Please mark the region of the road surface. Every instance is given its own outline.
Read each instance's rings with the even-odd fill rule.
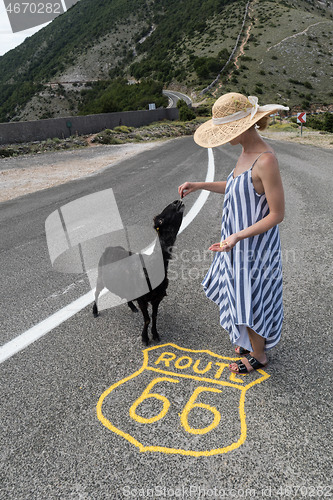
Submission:
[[[16,499],[215,498],[328,498],[332,497],[330,460],[332,456],[330,394],[332,356],[330,352],[332,279],[329,274],[332,252],[331,229],[332,152],[314,147],[272,142],[277,152],[286,193],[286,218],[280,226],[282,243],[285,318],[281,343],[269,354],[269,365],[259,373],[242,376],[230,376],[225,365],[235,356],[228,337],[219,324],[217,306],[206,299],[200,283],[213,257],[205,250],[219,238],[223,196],[212,193],[195,219],[178,237],[169,273],[170,282],[168,293],[160,307],[157,326],[162,340],[147,350],[141,343],[142,318],[124,305],[103,311],[100,317],[94,319],[89,305],[42,337],[1,364],[1,499]],[[57,273],[51,269],[45,237],[44,222],[52,212],[75,199],[112,187],[124,225],[149,224],[158,211],[177,197],[177,188],[184,180],[205,180],[208,162],[207,151],[195,145],[191,137],[174,140],[113,166],[96,175],[2,203],[0,215],[1,331],[4,345],[88,292],[89,288],[85,275]],[[215,180],[224,180],[234,166],[239,150],[228,145],[214,150]],[[198,197],[197,193],[184,199],[187,213]]]
[[[168,107],[177,107],[177,103],[180,99],[184,100],[190,107],[192,105],[192,101],[190,97],[182,93],[174,91],[167,90],[163,90],[163,94],[167,96],[169,100],[169,104]]]

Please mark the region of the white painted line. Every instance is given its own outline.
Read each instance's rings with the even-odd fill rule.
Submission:
[[[0,349],[0,364],[18,352],[22,350],[64,322],[94,301],[95,288],[79,298],[39,323],[2,346]],[[100,295],[101,296],[108,292],[107,290],[103,290]]]
[[[89,292],[62,309],[58,311],[41,322],[7,343],[1,347],[0,354],[0,364],[4,361],[25,348],[32,343],[49,332],[54,328],[74,315],[93,301],[93,291],[89,291]]]
[[[1,363],[49,332],[57,326],[68,319],[93,301],[93,291],[89,291],[89,292],[49,317],[12,340],[1,347],[0,356],[0,363]]]
[[[48,333],[52,330],[83,309],[94,301],[94,294],[95,290],[92,290],[63,308],[15,338],[2,346],[0,349],[0,364],[5,361],[37,340]],[[184,218],[178,234],[180,234],[194,219],[198,214],[204,205],[209,195],[209,191],[202,191],[192,207],[188,213]],[[214,158],[212,149],[208,149],[208,166],[206,178],[206,182],[210,182],[214,180],[215,171]],[[106,289],[100,295],[107,293]]]
[[[65,13],[67,11],[67,7],[65,3],[65,0],[60,0],[64,11]]]
[[[204,205],[208,197],[210,192],[203,190],[200,194],[198,198],[190,210],[185,217],[184,217],[180,228],[178,234],[185,230],[187,226],[191,223],[198,214]],[[208,150],[208,167],[205,182],[213,182],[215,174],[215,169],[213,152],[210,147]]]

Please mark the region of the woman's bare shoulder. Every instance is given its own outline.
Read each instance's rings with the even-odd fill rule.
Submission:
[[[270,149],[265,152],[265,154],[262,154],[256,163],[255,167],[258,167],[255,169],[259,178],[270,176],[274,176],[279,175],[279,166],[277,158],[273,149]]]
[[[262,165],[264,166],[266,165],[277,164],[278,162],[275,152],[272,148],[268,148],[270,149],[265,150],[260,156],[257,161],[258,165]]]

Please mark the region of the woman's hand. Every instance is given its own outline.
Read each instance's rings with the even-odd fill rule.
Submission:
[[[191,193],[196,191],[200,188],[198,182],[186,182],[184,183],[178,187],[178,191],[181,198],[182,198]]]
[[[227,252],[231,250],[236,244],[240,239],[236,234],[233,234],[229,236],[229,237],[222,241],[214,244],[209,247],[209,250],[216,252]]]

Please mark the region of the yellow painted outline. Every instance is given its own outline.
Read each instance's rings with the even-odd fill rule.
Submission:
[[[201,435],[205,434],[209,432],[213,429],[218,426],[221,418],[221,414],[216,408],[204,403],[197,403],[196,400],[199,394],[203,392],[209,392],[222,393],[222,391],[216,388],[206,387],[202,387],[200,386],[195,389],[190,398],[186,404],[180,416],[181,424],[188,433],[196,435]],[[188,416],[190,411],[196,407],[203,408],[211,412],[214,416],[213,422],[209,425],[204,428],[193,428],[189,426],[188,420]]]
[[[160,349],[166,347],[172,347],[178,350],[195,353],[205,353],[217,358],[233,361],[241,358],[232,358],[219,355],[209,350],[196,350],[180,347],[175,344],[170,343],[151,347],[143,350],[144,360],[141,368],[131,375],[117,382],[108,388],[100,397],[96,407],[97,416],[104,426],[113,432],[122,437],[140,449],[140,453],[148,451],[155,452],[160,452],[168,454],[179,454],[187,456],[211,456],[219,454],[225,454],[238,448],[245,442],[247,434],[245,407],[245,396],[246,392],[249,388],[266,380],[271,376],[261,369],[256,370],[263,376],[259,379],[255,380],[244,386],[237,385],[230,383],[201,377],[191,376],[174,372],[170,372],[148,367],[148,352],[156,349]],[[207,451],[197,451],[172,448],[161,446],[145,446],[129,434],[115,427],[102,413],[102,406],[106,397],[116,388],[141,374],[146,369],[160,373],[171,374],[177,377],[185,377],[217,384],[227,386],[238,388],[241,392],[239,404],[239,411],[241,426],[241,431],[240,438],[235,442],[228,446]]]

